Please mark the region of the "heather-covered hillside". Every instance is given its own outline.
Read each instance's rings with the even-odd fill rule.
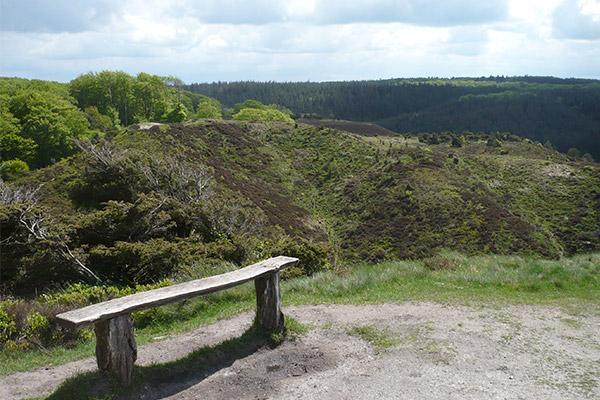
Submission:
[[[434,141],[429,136],[363,136],[320,126],[275,122],[195,120],[179,124],[136,124],[108,139],[78,142],[77,154],[49,167],[26,173],[3,185],[3,284],[9,288],[23,290],[47,284],[81,279],[130,284],[150,283],[172,274],[195,262],[225,260],[240,264],[276,253],[295,254],[305,258],[303,274],[350,260],[379,260],[429,256],[444,248],[471,254],[496,253],[553,257],[600,250],[600,165],[571,159],[563,154],[513,135],[444,135]]]

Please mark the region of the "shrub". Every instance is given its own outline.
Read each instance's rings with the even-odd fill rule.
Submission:
[[[578,149],[573,147],[568,150],[567,154],[569,158],[570,159],[574,161],[578,160],[580,157],[580,153]]]
[[[459,262],[453,257],[449,255],[445,254],[439,254],[432,257],[428,258],[423,261],[423,265],[428,269],[434,271],[442,270],[451,271],[458,269],[460,266]]]
[[[127,242],[121,241],[115,242],[113,246],[108,247],[103,245],[99,245],[92,248],[89,253],[89,263],[97,273],[113,282],[121,284],[146,284],[168,276],[178,266],[180,256],[177,244],[158,238],[142,242]]]
[[[451,146],[457,148],[462,147],[463,143],[463,139],[459,136],[455,135],[452,135]]]
[[[33,346],[42,347],[61,345],[71,345],[77,342],[89,340],[93,335],[91,328],[85,329],[73,329],[65,328],[58,324],[55,318],[57,314],[73,309],[139,292],[166,286],[173,284],[171,280],[166,279],[150,285],[138,285],[134,287],[126,286],[120,287],[104,285],[96,286],[80,283],[76,283],[59,290],[43,294],[33,300],[16,300],[8,299],[0,302],[0,349],[9,351],[29,349]],[[142,320],[148,321],[151,315],[147,313],[133,313],[133,321]]]
[[[21,160],[17,159],[5,161],[0,164],[0,174],[4,177],[9,177],[12,175],[18,174],[29,170],[28,164]]]
[[[180,122],[184,121],[186,119],[187,115],[185,108],[182,104],[178,104],[176,107],[167,114],[165,122],[169,122],[173,123]]]
[[[420,133],[418,136],[419,141],[423,143],[430,144],[439,144],[439,138],[437,134],[435,133]]]
[[[283,276],[290,278],[298,276],[309,275],[327,268],[329,268],[329,257],[332,252],[329,245],[318,243],[313,243],[301,238],[292,238],[287,236],[274,243],[265,242],[261,258],[265,258],[283,255],[291,257],[295,257],[299,259],[298,267],[288,268]]]
[[[498,148],[502,146],[502,141],[495,137],[492,137],[487,140],[487,146],[490,147],[494,148]]]
[[[294,120],[288,115],[278,110],[271,109],[244,108],[237,113],[233,115],[233,118],[237,120],[252,121],[278,121],[290,123],[294,123]]]
[[[17,330],[16,324],[12,315],[9,314],[4,308],[6,302],[0,302],[0,349],[9,339],[13,338]]]
[[[85,173],[77,186],[72,189],[71,198],[84,204],[93,201],[98,203],[114,200],[133,202],[140,193],[148,193],[153,191],[169,198],[185,202],[192,202],[196,203],[204,200],[211,195],[210,185],[212,181],[212,170],[208,167],[199,163],[185,163],[167,156],[159,157],[140,150],[123,150],[104,141],[92,142],[88,140],[77,142],[86,164]]]
[[[52,339],[51,325],[47,317],[46,317],[39,312],[35,311],[28,315],[26,321],[27,321],[26,328],[26,334],[29,339],[37,342],[41,344],[47,344],[51,343]]]
[[[595,161],[593,157],[590,153],[586,153],[582,156],[582,160],[586,161],[587,162],[594,163]]]

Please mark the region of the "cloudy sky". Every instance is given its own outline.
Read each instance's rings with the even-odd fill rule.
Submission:
[[[222,0],[0,0],[0,76],[14,76],[67,82],[88,71],[120,70],[133,74],[140,72],[177,77],[187,83],[242,80],[308,81],[380,79],[396,77],[434,77],[508,75],[549,75],[563,77],[600,78],[600,0]]]

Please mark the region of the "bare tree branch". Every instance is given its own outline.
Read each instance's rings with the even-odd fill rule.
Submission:
[[[185,202],[199,202],[209,197],[211,193],[207,190],[213,178],[210,168],[199,163],[182,163],[167,157],[163,159],[150,157],[130,158],[126,150],[117,150],[105,143],[97,145],[88,140],[83,141],[76,141],[77,146],[90,158],[90,171],[98,173],[106,172],[112,169],[124,174],[128,166],[133,168],[148,185],[143,185],[165,196]]]
[[[46,218],[40,213],[34,211],[38,205],[38,198],[37,194],[42,185],[34,189],[15,188],[7,184],[0,178],[0,203],[19,205],[22,207],[19,217],[19,222],[29,233],[33,238],[39,241],[49,241],[57,243],[60,246],[58,250],[59,254],[64,258],[73,261],[77,265],[80,272],[84,275],[92,278],[99,282],[103,281],[78,259],[72,252],[67,244],[67,241],[60,237],[51,236],[48,227],[44,225]]]
[[[64,258],[69,258],[75,262],[81,269],[86,275],[94,279],[98,283],[102,283],[102,280],[91,270],[80,261],[72,252],[69,247],[65,242],[61,241],[61,243],[64,248],[61,252]]]

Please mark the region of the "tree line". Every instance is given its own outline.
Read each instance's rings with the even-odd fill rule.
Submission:
[[[0,148],[3,174],[44,167],[73,153],[73,139],[89,139],[94,137],[114,134],[121,127],[146,121],[169,122],[180,122],[188,118],[221,118],[222,112],[221,103],[211,98],[185,91],[179,79],[140,73],[136,77],[120,71],[103,71],[98,73],[92,72],[80,76],[67,84],[52,82],[14,78],[0,78]]]
[[[230,108],[224,108],[219,101],[207,96],[185,90],[182,80],[172,77],[164,77],[142,73],[133,76],[121,71],[102,71],[84,74],[66,84],[36,80],[13,78],[0,78],[0,172],[3,177],[30,169],[45,167],[73,153],[73,141],[113,135],[122,127],[144,122],[162,122],[173,123],[195,118],[222,119],[224,115],[239,120],[256,120],[294,122],[290,117],[291,111],[275,104],[265,105],[258,101],[244,99]]]
[[[441,132],[448,131],[458,134],[465,130],[484,133],[509,132],[545,143],[549,141],[559,150],[565,152],[572,147],[591,153],[596,159],[600,159],[600,113],[597,106],[600,102],[600,81],[594,80],[527,76],[523,77],[497,77],[438,79],[395,79],[371,81],[331,82],[230,82],[196,83],[184,86],[187,90],[215,98],[228,107],[250,97],[266,104],[276,103],[293,110],[295,117],[315,118],[373,122],[399,133]]]

